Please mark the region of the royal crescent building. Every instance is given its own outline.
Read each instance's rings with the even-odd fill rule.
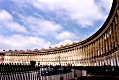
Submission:
[[[21,50],[17,50],[11,51],[13,50],[6,51],[4,50],[0,52],[0,63],[4,63],[21,64],[30,64],[30,61],[36,61],[37,64],[44,65],[60,65],[65,66],[69,65],[78,66],[101,66],[108,65],[115,66],[119,66],[119,0],[113,0],[112,6],[111,10],[107,19],[100,29],[94,34],[85,40],[79,42],[75,42],[71,44],[68,44],[63,46],[51,48],[47,49],[43,49],[39,50],[38,49],[32,50],[25,50],[27,51]]]

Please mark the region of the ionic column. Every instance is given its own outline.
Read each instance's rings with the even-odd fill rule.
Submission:
[[[95,47],[95,53],[96,51],[95,56],[97,59],[98,55],[98,40],[96,40]]]
[[[106,51],[108,54],[109,50],[109,42],[110,44],[109,39],[109,29],[107,30],[107,34],[106,45],[107,43],[106,47],[107,49]]]
[[[103,35],[103,56],[105,53],[105,35]]]
[[[113,22],[113,26],[114,38],[114,47],[117,47],[117,34],[116,31],[117,33],[116,28],[115,22]]]
[[[105,55],[107,55],[107,43],[108,45],[107,40],[107,32],[105,32],[104,37],[104,41],[105,51]]]
[[[87,51],[86,56],[87,54],[87,58],[88,60],[89,48],[89,43],[87,46]]]
[[[114,35],[113,28],[114,27],[110,26],[111,34],[111,50],[114,49]]]
[[[87,59],[87,46],[85,46],[85,59]]]
[[[84,59],[84,47],[82,47],[82,59]]]
[[[83,46],[83,59],[85,59],[85,46]]]
[[[109,26],[109,32],[108,43],[108,48],[110,52],[111,50],[111,31]]]
[[[97,51],[97,56],[96,57],[100,56],[99,55],[99,41],[100,37],[97,41],[97,47],[96,51],[97,49],[96,53]]]
[[[97,42],[98,41],[95,41],[94,46],[94,57],[98,56],[97,55],[97,49],[96,51],[97,44],[96,46]]]
[[[102,55],[103,49],[103,40],[101,36],[100,38],[100,55]]]
[[[115,17],[115,29],[116,41],[116,48],[119,44],[119,30],[118,32],[119,25],[118,27],[119,23],[117,19],[117,17]]]
[[[116,31],[116,35],[117,43],[117,47],[119,44],[119,36],[118,38],[119,34],[119,22],[116,16],[115,18],[115,22],[116,26],[115,24],[116,29],[115,27]]]
[[[88,58],[88,54],[89,50],[88,52],[89,45],[88,43],[87,47],[87,51],[86,56],[87,54],[87,60]]]
[[[89,43],[87,46],[87,60],[89,57]]]
[[[95,52],[95,42],[93,42],[93,52],[92,57],[94,60]]]
[[[97,49],[98,44],[97,43],[98,41],[96,39],[95,44],[95,57],[97,57],[98,56]]]
[[[91,45],[90,43],[88,54],[88,59],[90,59],[91,55]]]
[[[100,38],[98,39],[97,50],[97,57],[99,57],[100,53]]]
[[[91,45],[90,43],[89,48],[88,58],[90,58],[91,52]]]
[[[81,60],[83,56],[83,47],[81,47],[81,57],[82,55]]]
[[[119,46],[119,9],[117,10],[117,17],[115,17],[115,21],[117,24],[116,24],[116,29],[117,29],[117,41],[118,41],[118,46]],[[119,7],[119,5],[118,6]],[[119,1],[118,1],[119,2]],[[119,3],[118,4],[119,4]]]
[[[86,57],[86,47],[84,45],[83,55],[84,53],[84,60]]]
[[[90,51],[91,49],[90,58],[94,57],[93,56],[93,43],[91,43],[91,47]]]
[[[85,59],[87,59],[87,46],[85,46]]]

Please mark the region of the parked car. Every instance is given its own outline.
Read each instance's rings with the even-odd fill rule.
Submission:
[[[59,70],[59,73],[67,73],[71,72],[71,68],[67,67],[61,67],[57,70]]]
[[[49,76],[51,72],[51,70],[48,66],[48,68],[41,68],[41,76]]]

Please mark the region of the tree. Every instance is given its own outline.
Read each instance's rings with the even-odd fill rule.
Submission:
[[[35,66],[36,62],[37,61],[30,61],[31,66]]]

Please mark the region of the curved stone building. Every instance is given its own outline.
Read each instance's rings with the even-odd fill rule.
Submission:
[[[37,49],[33,51],[29,50],[25,51],[16,51],[18,50],[12,51],[4,51],[0,53],[1,57],[0,56],[0,61],[6,63],[15,63],[19,64],[20,63],[25,64],[29,64],[32,60],[37,62],[38,63],[42,65],[63,65],[84,66],[101,66],[108,65],[115,66],[119,66],[119,0],[113,0],[112,8],[109,15],[107,19],[103,25],[96,33],[85,40],[84,40],[80,42],[74,42],[73,44],[69,45],[67,45],[59,47],[52,48],[48,49],[38,50]]]

